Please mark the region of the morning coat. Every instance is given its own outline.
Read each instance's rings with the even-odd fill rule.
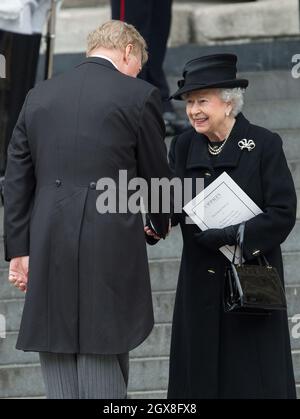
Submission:
[[[147,337],[153,326],[153,313],[150,282],[142,215],[121,210],[116,213],[99,213],[96,204],[106,187],[98,190],[97,181],[109,178],[116,186],[110,202],[113,208],[115,196],[118,211],[119,196],[128,192],[119,185],[119,170],[126,171],[128,180],[138,177],[142,178],[150,185],[151,178],[169,177],[169,169],[164,141],[165,130],[161,112],[160,92],[147,82],[122,74],[107,60],[95,57],[89,58],[69,72],[37,85],[28,95],[9,145],[4,189],[5,221],[5,256],[7,261],[16,256],[29,255],[29,279],[17,348],[24,350],[69,353],[121,354],[133,349]],[[164,237],[168,229],[169,214],[149,214],[157,233]],[[134,190],[127,193],[132,197]]]

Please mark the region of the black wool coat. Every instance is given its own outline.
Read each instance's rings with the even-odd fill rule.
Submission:
[[[222,300],[225,266],[230,262],[218,251],[211,251],[195,242],[194,234],[200,230],[195,224],[186,224],[184,215],[177,215],[173,220],[173,224],[180,223],[184,242],[173,321],[168,398],[295,398],[295,389],[287,315],[286,312],[275,312],[271,315],[263,316],[224,314]],[[278,135],[258,126],[253,125],[240,113],[229,138],[220,155],[212,160],[208,154],[206,137],[197,133],[192,129],[173,139],[170,151],[170,163],[174,176],[194,178],[203,177],[205,188],[225,170],[233,179],[264,212],[245,223],[245,257],[249,263],[256,263],[253,254],[258,250],[268,258],[270,264],[276,267],[283,282],[283,269],[280,245],[287,237],[295,224],[296,214],[296,195],[293,180],[282,149],[282,140]],[[237,143],[244,138],[253,140],[257,146],[251,151],[241,150]]]
[[[165,130],[161,112],[160,92],[148,83],[122,74],[107,60],[100,58],[89,58],[71,71],[36,86],[28,95],[9,146],[4,189],[5,213],[5,256],[7,261],[16,256],[30,255],[28,287],[17,346],[22,350],[73,353],[117,354],[127,352],[141,343],[153,328],[153,313],[150,282],[142,215],[126,212],[99,214],[95,203],[102,192],[97,186],[98,179],[109,178],[116,183],[116,207],[118,211],[119,195],[127,191],[118,184],[120,170],[126,170],[128,181],[139,176],[149,184],[152,178],[169,177],[169,169],[164,141]],[[150,218],[158,233],[164,237],[168,229],[169,214],[150,214]]]

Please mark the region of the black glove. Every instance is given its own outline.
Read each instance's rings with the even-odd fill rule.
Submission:
[[[211,250],[217,250],[221,247],[225,245],[234,245],[236,242],[236,236],[239,225],[234,225],[221,229],[209,229],[205,231],[199,233],[195,233],[195,238],[198,244],[202,245],[206,247]]]

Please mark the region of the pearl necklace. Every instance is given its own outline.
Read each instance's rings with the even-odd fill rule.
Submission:
[[[208,149],[209,153],[213,155],[217,155],[220,154],[227,141],[229,137],[227,137],[223,143],[219,146],[211,146],[208,142]]]

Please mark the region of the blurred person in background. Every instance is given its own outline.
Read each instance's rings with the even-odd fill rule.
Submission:
[[[4,55],[6,60],[6,78],[0,80],[0,176],[3,176],[6,167],[7,151],[8,144],[14,127],[28,91],[34,86],[37,72],[42,34],[51,6],[51,0],[1,0],[0,5],[0,54]]]
[[[163,115],[167,131],[167,135],[173,134],[177,134],[188,128],[188,122],[180,117],[176,112],[171,102],[168,100],[170,95],[168,83],[163,68],[163,63],[165,58],[167,45],[171,26],[172,12],[172,4],[173,0],[147,0],[143,1],[139,0],[111,0],[112,18],[130,23],[137,28],[147,42],[149,57],[148,61],[140,75],[140,77],[156,86],[160,90],[163,103]]]

